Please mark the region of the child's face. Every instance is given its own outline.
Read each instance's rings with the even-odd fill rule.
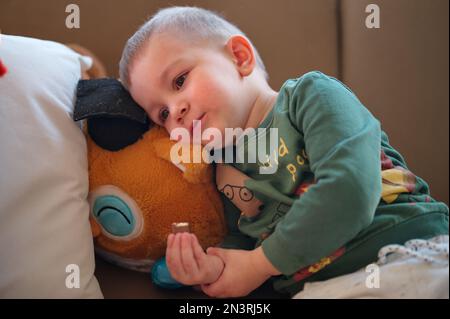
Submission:
[[[242,77],[236,68],[235,63],[224,47],[190,44],[177,40],[172,35],[153,35],[148,44],[136,58],[130,69],[130,92],[135,101],[144,108],[154,122],[164,127],[169,133],[176,128],[185,128],[192,134],[194,120],[200,120],[202,133],[206,128],[218,128],[223,135],[225,128],[243,128],[249,115],[252,102],[250,96],[246,91]],[[202,140],[203,145],[209,140]]]

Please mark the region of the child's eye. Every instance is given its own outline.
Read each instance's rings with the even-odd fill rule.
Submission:
[[[162,108],[159,113],[159,117],[162,122],[164,123],[167,118],[168,118],[169,114],[169,110],[166,108]]]
[[[175,79],[174,84],[174,85],[177,90],[181,89],[182,85],[183,87],[184,82],[186,79],[188,73],[185,73]]]

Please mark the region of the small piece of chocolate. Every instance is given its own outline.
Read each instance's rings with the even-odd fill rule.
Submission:
[[[186,232],[190,232],[189,222],[181,222],[179,223],[172,223],[172,233],[176,234],[177,233]]]

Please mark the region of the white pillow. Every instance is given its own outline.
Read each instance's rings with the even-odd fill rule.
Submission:
[[[102,294],[94,274],[94,252],[89,221],[87,155],[85,139],[79,127],[71,120],[75,98],[76,86],[82,70],[90,68],[91,59],[81,56],[61,44],[23,37],[1,35],[0,58],[8,69],[8,73],[0,79],[0,298],[101,298]],[[70,268],[73,263],[79,267],[80,282],[76,289],[77,268]]]

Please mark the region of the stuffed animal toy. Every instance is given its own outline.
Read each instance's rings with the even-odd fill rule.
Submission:
[[[95,79],[107,77],[106,69],[104,65],[101,61],[93,52],[86,48],[78,44],[74,43],[69,43],[65,45],[67,46],[76,52],[84,56],[89,56],[92,60],[92,66],[87,70],[83,71],[82,75],[82,79]]]
[[[96,253],[108,261],[126,268],[147,272],[153,268],[153,282],[167,288],[178,287],[169,277],[164,258],[167,236],[172,230],[172,223],[185,222],[189,223],[190,231],[197,236],[203,248],[216,245],[223,239],[226,230],[221,199],[215,186],[212,166],[205,163],[183,163],[176,166],[170,161],[170,149],[175,144],[164,129],[152,123],[143,109],[136,104],[120,82],[114,79],[101,79],[80,80],[77,90],[77,97],[74,113],[74,120],[84,120],[84,130],[86,134],[88,153],[90,218]]]

